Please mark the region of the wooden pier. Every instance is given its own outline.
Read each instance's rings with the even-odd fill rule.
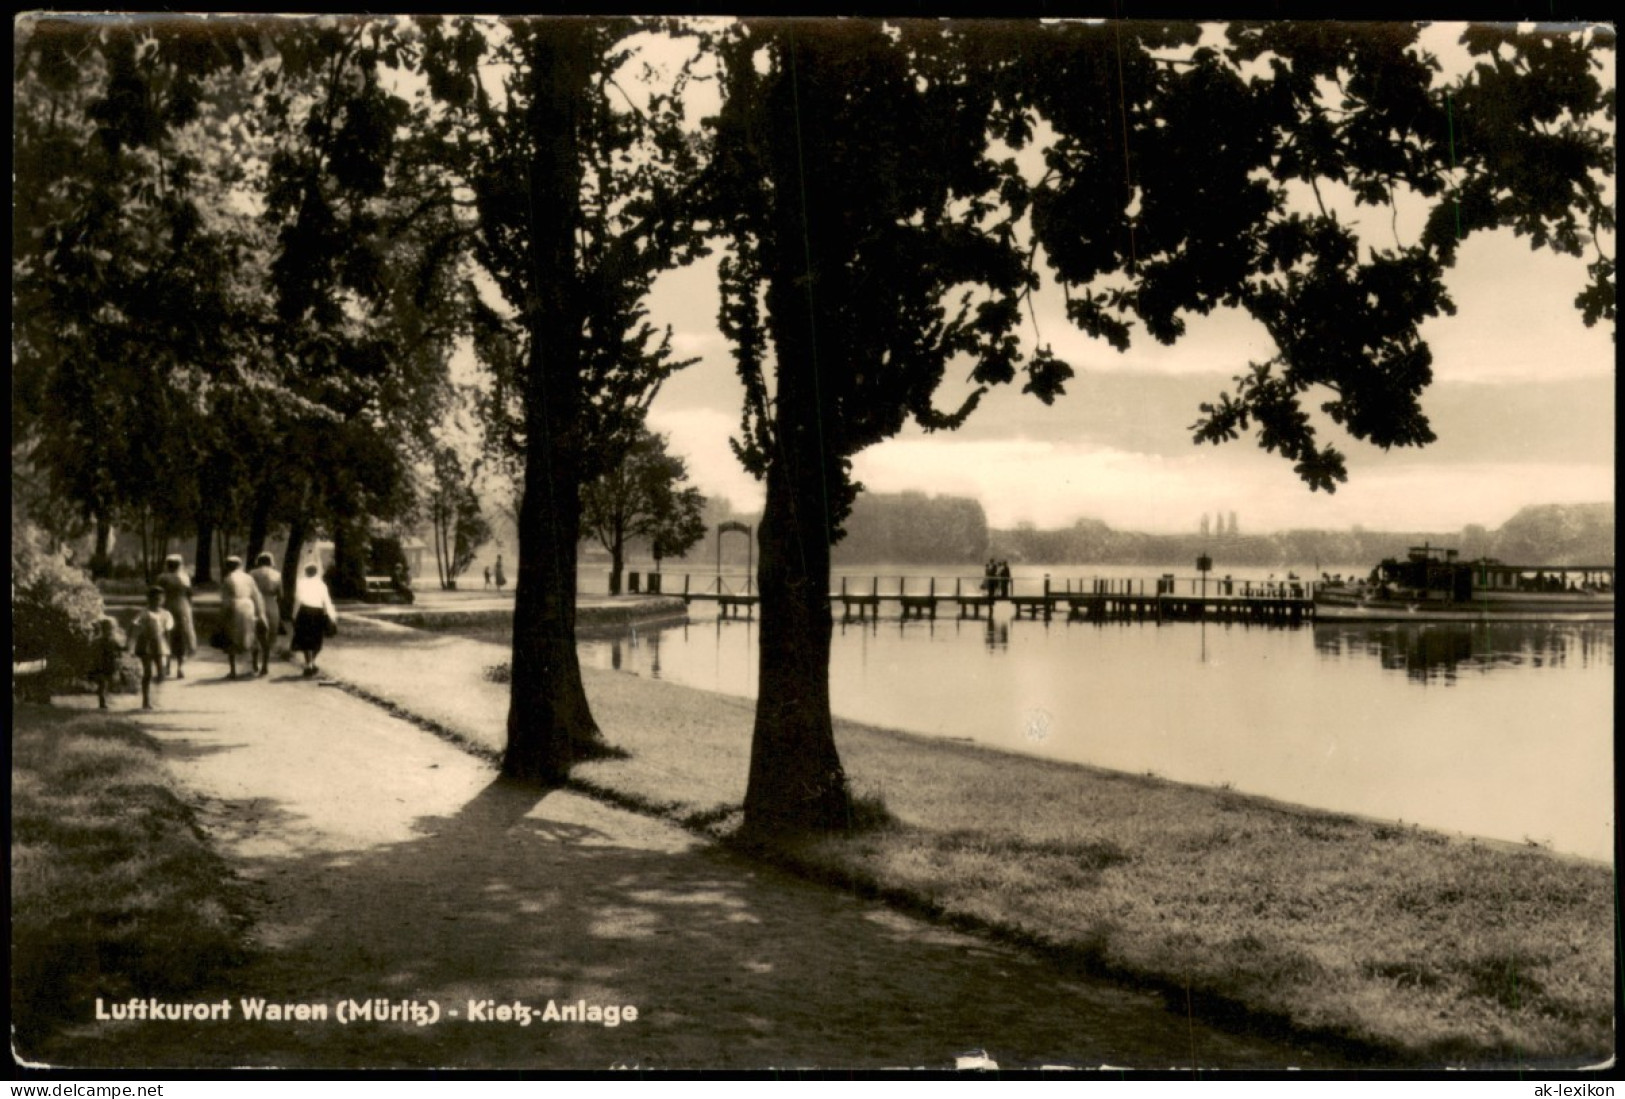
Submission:
[[[1145,621],[1219,620],[1292,625],[1314,619],[1314,583],[1293,578],[1285,581],[1250,581],[1181,578],[1166,574],[1150,581],[1107,579],[1067,581],[1058,589],[1048,576],[1037,591],[1033,580],[996,580],[955,578],[952,592],[939,591],[937,577],[896,577],[894,589],[882,590],[881,576],[872,576],[867,586],[841,576],[839,590],[830,594],[831,607],[840,606],[842,621],[878,619],[884,606],[897,606],[901,619],[937,619],[939,606],[955,606],[959,618],[993,616],[998,605],[1009,605],[1014,617],[1049,621],[1059,613],[1070,621],[1138,620]],[[747,577],[736,592],[719,576],[704,590],[694,590],[691,576],[685,575],[681,597],[687,602],[715,601],[721,617],[751,616],[759,600]]]

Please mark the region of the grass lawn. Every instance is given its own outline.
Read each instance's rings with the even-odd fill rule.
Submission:
[[[1613,1054],[1614,884],[1609,867],[1528,851],[1455,840],[1438,834],[1147,778],[1035,761],[849,728],[839,740],[855,784],[879,793],[898,822],[863,836],[803,844],[791,856],[817,871],[1043,948],[1091,969],[1161,986],[1176,1003],[1194,1002],[1216,1018],[1231,1010],[1251,1013],[1417,1061],[1455,1063],[1598,1062]]]
[[[242,913],[224,862],[208,848],[158,759],[156,743],[131,723],[95,714],[17,703],[13,708],[11,887],[12,917],[12,1009],[18,1052],[24,1053],[55,1026],[90,1020],[98,996],[110,1001],[186,990],[241,957]]]

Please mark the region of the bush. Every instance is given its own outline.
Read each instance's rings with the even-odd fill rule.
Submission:
[[[47,671],[21,680],[26,696],[47,698],[54,688],[65,687],[86,672],[96,625],[105,613],[102,597],[91,579],[81,570],[69,564],[62,553],[48,549],[48,538],[30,522],[14,526],[12,538],[12,620],[14,661],[48,660]]]

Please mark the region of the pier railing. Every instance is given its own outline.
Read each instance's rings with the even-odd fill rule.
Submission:
[[[1019,616],[1050,618],[1059,611],[1073,618],[1135,617],[1160,619],[1213,617],[1298,620],[1313,615],[1315,582],[1293,577],[1266,580],[1179,576],[1169,573],[1144,578],[1084,577],[888,576],[876,573],[867,576],[841,575],[831,577],[830,600],[848,619],[878,616],[883,608],[899,610],[901,617],[936,617],[940,607],[956,610],[960,617],[980,617],[1003,604]],[[668,585],[664,591],[690,601],[715,601],[724,615],[749,613],[759,600],[752,575],[735,573],[683,574],[681,592]]]

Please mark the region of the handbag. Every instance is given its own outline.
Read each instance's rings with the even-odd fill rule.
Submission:
[[[335,637],[338,632],[337,625],[333,618],[324,615],[323,624],[323,632],[325,637],[330,638]]]

